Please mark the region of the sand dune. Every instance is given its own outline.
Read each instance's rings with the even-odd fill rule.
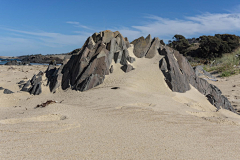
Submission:
[[[90,90],[84,92],[80,92],[69,90],[64,91],[60,89],[54,94],[50,93],[45,85],[41,95],[33,96],[25,92],[20,92],[17,82],[29,79],[40,70],[45,71],[46,66],[0,66],[0,86],[11,90],[16,93],[5,95],[0,90],[0,133],[1,137],[0,150],[0,155],[1,159],[240,159],[239,150],[240,147],[239,116],[229,111],[222,109],[218,110],[207,101],[206,97],[201,94],[194,88],[185,93],[175,93],[171,91],[165,83],[163,74],[159,69],[159,61],[162,57],[158,55],[151,59],[137,59],[133,66],[136,69],[128,73],[124,73],[118,64],[114,64],[114,72],[106,77],[104,83]],[[42,108],[33,109],[39,104],[46,102],[48,100],[54,100],[58,102]],[[215,83],[221,89],[221,82]],[[232,91],[225,94],[232,95]]]

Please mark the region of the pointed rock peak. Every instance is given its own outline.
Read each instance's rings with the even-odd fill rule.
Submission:
[[[130,43],[134,45],[134,48],[133,53],[134,53],[136,57],[141,58],[145,56],[151,45],[152,39],[150,33],[146,38],[145,40],[144,37],[140,37],[132,42]]]

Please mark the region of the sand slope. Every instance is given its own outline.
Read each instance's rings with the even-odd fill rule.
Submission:
[[[159,61],[162,57],[159,55],[152,59],[137,59],[133,66],[137,69],[125,74],[118,64],[114,64],[114,72],[105,79],[104,83],[92,89],[85,92],[79,92],[71,90],[64,91],[60,90],[55,94],[50,93],[44,86],[44,93],[38,96],[32,96],[27,93],[22,92],[18,93],[19,89],[16,83],[25,77],[30,78],[40,70],[44,71],[47,67],[39,66],[13,66],[14,70],[9,69],[10,66],[0,66],[0,86],[6,88],[13,90],[15,93],[11,95],[4,95],[0,90],[0,133],[1,137],[0,148],[0,159],[240,159],[239,150],[240,147],[239,116],[223,109],[218,110],[207,101],[206,98],[193,88],[189,91],[185,93],[173,93],[167,86],[164,81],[164,77],[159,69]],[[54,100],[58,102],[43,108],[33,108],[37,105],[47,101],[48,100]],[[115,87],[120,87],[117,89],[110,89]]]

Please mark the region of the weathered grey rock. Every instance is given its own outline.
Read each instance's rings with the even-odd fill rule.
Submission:
[[[114,35],[114,33],[113,32],[109,30],[104,30],[106,31],[101,32],[102,36],[102,42],[104,43],[108,43],[112,40],[111,39],[115,38]]]
[[[197,66],[193,68],[195,72],[195,74],[199,77],[206,77],[206,78],[215,80],[217,78],[215,77],[208,72],[204,70],[202,66]]]
[[[29,94],[38,95],[42,93],[41,85],[42,83],[42,78],[43,72],[40,71],[38,74],[33,76],[31,80],[27,81],[23,86],[21,90],[21,91],[25,91],[31,93]]]
[[[23,81],[22,79],[21,81],[16,84],[21,84],[25,83],[24,79]]]
[[[124,49],[123,51],[123,55],[122,53],[120,64],[122,65],[126,65],[127,63],[127,58],[129,55],[129,53],[127,49]]]
[[[176,92],[184,92],[190,89],[191,88],[187,86],[190,84],[195,87],[198,91],[206,96],[210,102],[211,103],[217,108],[222,108],[227,109],[233,112],[235,112],[235,111],[226,97],[222,95],[222,93],[217,87],[213,85],[208,83],[207,81],[203,79],[198,77],[195,73],[194,70],[189,63],[185,57],[178,52],[167,47],[165,47],[161,50],[161,54],[165,55],[165,56],[160,62],[160,68],[162,71],[166,79],[167,85],[168,83],[169,88]]]
[[[22,88],[21,91],[24,91],[29,92],[32,87],[31,84],[30,80],[28,80]]]
[[[30,89],[29,93],[34,95],[38,95],[42,93],[41,84],[41,82],[38,83],[33,85],[34,86]]]
[[[157,53],[158,55],[158,50],[160,46],[160,39],[158,38],[154,38],[149,50],[148,51],[145,56],[147,58],[153,58]]]
[[[128,49],[130,47],[130,43],[127,37],[124,38],[126,46]]]
[[[109,70],[110,73],[113,73],[113,66],[112,64]]]
[[[120,51],[115,53],[114,55],[114,59],[115,63],[120,63],[122,58],[123,51],[122,50]]]
[[[131,71],[134,70],[133,66],[129,65],[131,64],[127,64],[121,67],[121,69],[126,73]]]
[[[100,84],[104,81],[106,75],[113,72],[113,67],[110,68],[113,58],[115,63],[119,63],[124,66],[127,66],[126,69],[123,67],[126,72],[132,70],[131,66],[127,65],[128,61],[132,63],[135,59],[130,57],[127,49],[130,45],[127,39],[122,36],[118,31],[114,32],[110,31],[104,31],[99,33],[95,33],[90,37],[86,41],[81,49],[78,54],[73,55],[67,62],[63,64],[62,72],[56,74],[56,69],[52,67],[52,68],[47,70],[46,73],[47,77],[51,76],[50,87],[52,83],[54,87],[59,85],[57,85],[60,81],[63,90],[70,88],[81,91],[84,91],[92,88]],[[57,77],[53,75],[59,75]],[[62,76],[62,81],[60,80]]]
[[[55,66],[54,68],[50,66],[48,68],[46,71],[46,77],[48,78],[48,82],[47,85],[49,85],[49,88],[51,92],[55,93],[56,91],[60,86],[62,81],[62,76],[63,76],[61,72],[62,72],[63,66],[62,64],[58,69]]]
[[[30,90],[32,87],[30,80],[28,80],[26,84],[25,82],[25,84],[22,88],[21,91],[25,91],[26,92],[30,91]]]
[[[169,87],[172,91],[177,92],[183,93],[189,90],[190,88],[190,86],[187,78],[184,73],[182,73],[177,62],[172,53],[166,52],[166,54],[164,58],[160,60],[160,65],[159,63],[160,68],[166,79],[165,80]]]
[[[144,57],[149,49],[149,48],[151,44],[152,39],[150,33],[146,38],[145,40],[144,37],[141,37],[137,39],[130,43],[134,45],[134,48],[133,53],[134,53],[136,57],[140,58]]]
[[[15,92],[10,91],[12,90],[4,89],[3,93],[6,94],[11,94]]]
[[[134,57],[127,56],[127,58],[126,58],[128,62],[132,63],[136,60],[135,59]]]

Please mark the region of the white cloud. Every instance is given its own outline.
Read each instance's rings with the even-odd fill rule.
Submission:
[[[194,16],[183,17],[183,19],[170,19],[153,15],[145,17],[147,23],[141,23],[145,25],[141,25],[127,26],[115,28],[106,28],[114,31],[118,30],[123,36],[127,37],[131,41],[141,36],[146,36],[150,33],[154,37],[158,37],[166,41],[171,38],[176,34],[180,34],[186,37],[193,37],[197,35],[212,35],[218,33],[234,33],[239,35],[240,31],[240,13],[235,12],[233,13],[220,13],[216,14],[208,13],[203,14]],[[94,30],[77,22],[73,21],[69,21],[65,22],[81,29],[80,31],[72,31],[73,34],[65,34],[52,32],[40,31],[29,31],[6,28],[0,25],[0,30],[5,30],[4,32],[8,33],[6,37],[1,36],[0,41],[1,55],[3,50],[12,50],[32,48],[50,48],[57,51],[65,47],[67,49],[74,47],[81,47],[89,35],[90,37],[94,32],[103,30],[100,27]]]
[[[187,37],[189,37],[193,36],[197,34],[213,34],[218,33],[239,32],[240,30],[240,13],[230,14],[217,14],[205,13],[205,14],[194,16],[188,17],[184,17],[184,19],[169,19],[157,16],[152,16],[144,17],[148,20],[152,21],[147,23],[149,24],[132,26],[126,29],[127,28],[119,28],[119,31],[125,36],[127,36],[132,40],[141,36],[146,36],[149,34],[156,37],[164,38],[168,37],[170,39],[176,34],[181,34]],[[125,35],[123,34],[126,33]]]
[[[67,21],[66,23],[74,25],[74,27],[77,27],[90,30],[94,30],[93,29],[87,26],[83,25],[82,26],[79,22],[73,21]]]

